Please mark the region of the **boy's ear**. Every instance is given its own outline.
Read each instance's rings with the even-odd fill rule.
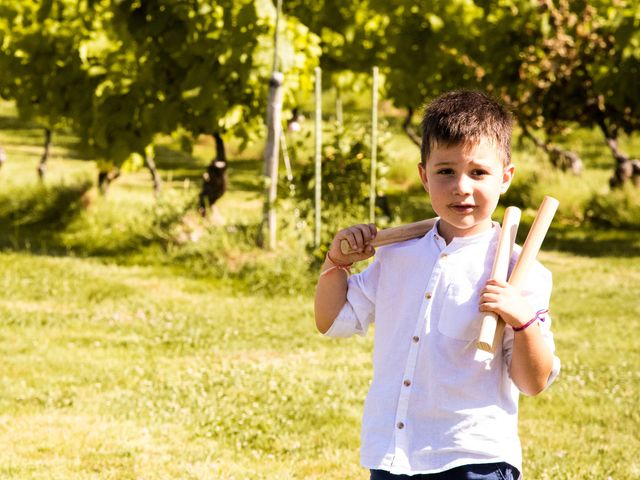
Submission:
[[[418,166],[419,174],[424,190],[428,193],[429,193],[429,189],[425,166],[422,165],[422,163],[419,163]]]
[[[500,193],[502,194],[506,193],[512,181],[515,170],[515,166],[512,164],[510,164],[503,169],[503,175],[501,188]]]

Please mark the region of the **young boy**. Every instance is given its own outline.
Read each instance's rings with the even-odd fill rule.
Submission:
[[[427,107],[422,123],[420,179],[440,220],[424,237],[380,248],[376,253],[370,243],[377,233],[374,225],[354,225],[335,234],[317,286],[315,305],[315,322],[319,331],[332,338],[366,334],[369,324],[375,323],[372,382],[365,402],[362,426],[361,464],[371,470],[371,479],[403,478],[446,479],[518,479],[521,473],[521,448],[517,430],[518,394],[536,395],[548,386],[559,372],[559,360],[555,356],[548,312],[551,284],[550,272],[537,263],[522,290],[489,278],[501,228],[491,218],[500,196],[507,191],[515,171],[510,159],[512,121],[509,113],[496,101],[480,92],[456,91],[442,95]],[[482,312],[494,312],[507,322],[502,348],[491,358],[479,359],[475,354]],[[375,259],[364,272],[348,277],[348,266],[375,255]],[[342,254],[339,243],[347,239],[356,253]]]

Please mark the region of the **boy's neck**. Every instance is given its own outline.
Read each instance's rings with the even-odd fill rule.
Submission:
[[[484,233],[493,228],[493,222],[490,218],[483,222],[467,229],[461,228],[457,228],[441,220],[436,225],[438,234],[442,237],[447,245],[448,245],[452,242],[454,238],[463,238],[472,237]]]

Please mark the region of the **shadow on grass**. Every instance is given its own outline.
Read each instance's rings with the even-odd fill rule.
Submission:
[[[566,227],[562,229],[551,229],[544,243],[544,248],[561,251],[588,257],[640,257],[640,231],[606,229],[584,226],[579,228]]]
[[[22,192],[18,195],[5,194],[9,198],[2,198],[0,204],[0,248],[7,248],[15,250],[30,250],[55,247],[57,235],[64,230],[79,214],[83,209],[83,197],[92,185],[88,180],[70,185],[61,185],[50,187],[42,184]]]

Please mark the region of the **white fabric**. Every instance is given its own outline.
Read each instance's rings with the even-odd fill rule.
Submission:
[[[380,248],[372,264],[363,273],[349,277],[347,302],[326,334],[331,337],[345,337],[355,334],[365,335],[370,324],[375,322],[372,383],[365,402],[362,426],[361,462],[366,468],[387,470],[395,474],[434,473],[467,464],[505,461],[521,470],[521,447],[517,432],[518,392],[508,373],[514,332],[509,326],[505,330],[503,348],[493,356],[477,357],[475,343],[480,329],[479,292],[489,278],[501,227],[495,224],[491,230],[471,237],[454,238],[448,246],[434,228],[422,238]],[[551,273],[536,261],[522,293],[536,310],[548,308],[551,289]],[[551,320],[547,314],[546,322],[540,324],[545,340],[554,352],[553,337],[549,329]],[[554,366],[548,384],[554,380],[560,369],[559,360],[554,356]]]

